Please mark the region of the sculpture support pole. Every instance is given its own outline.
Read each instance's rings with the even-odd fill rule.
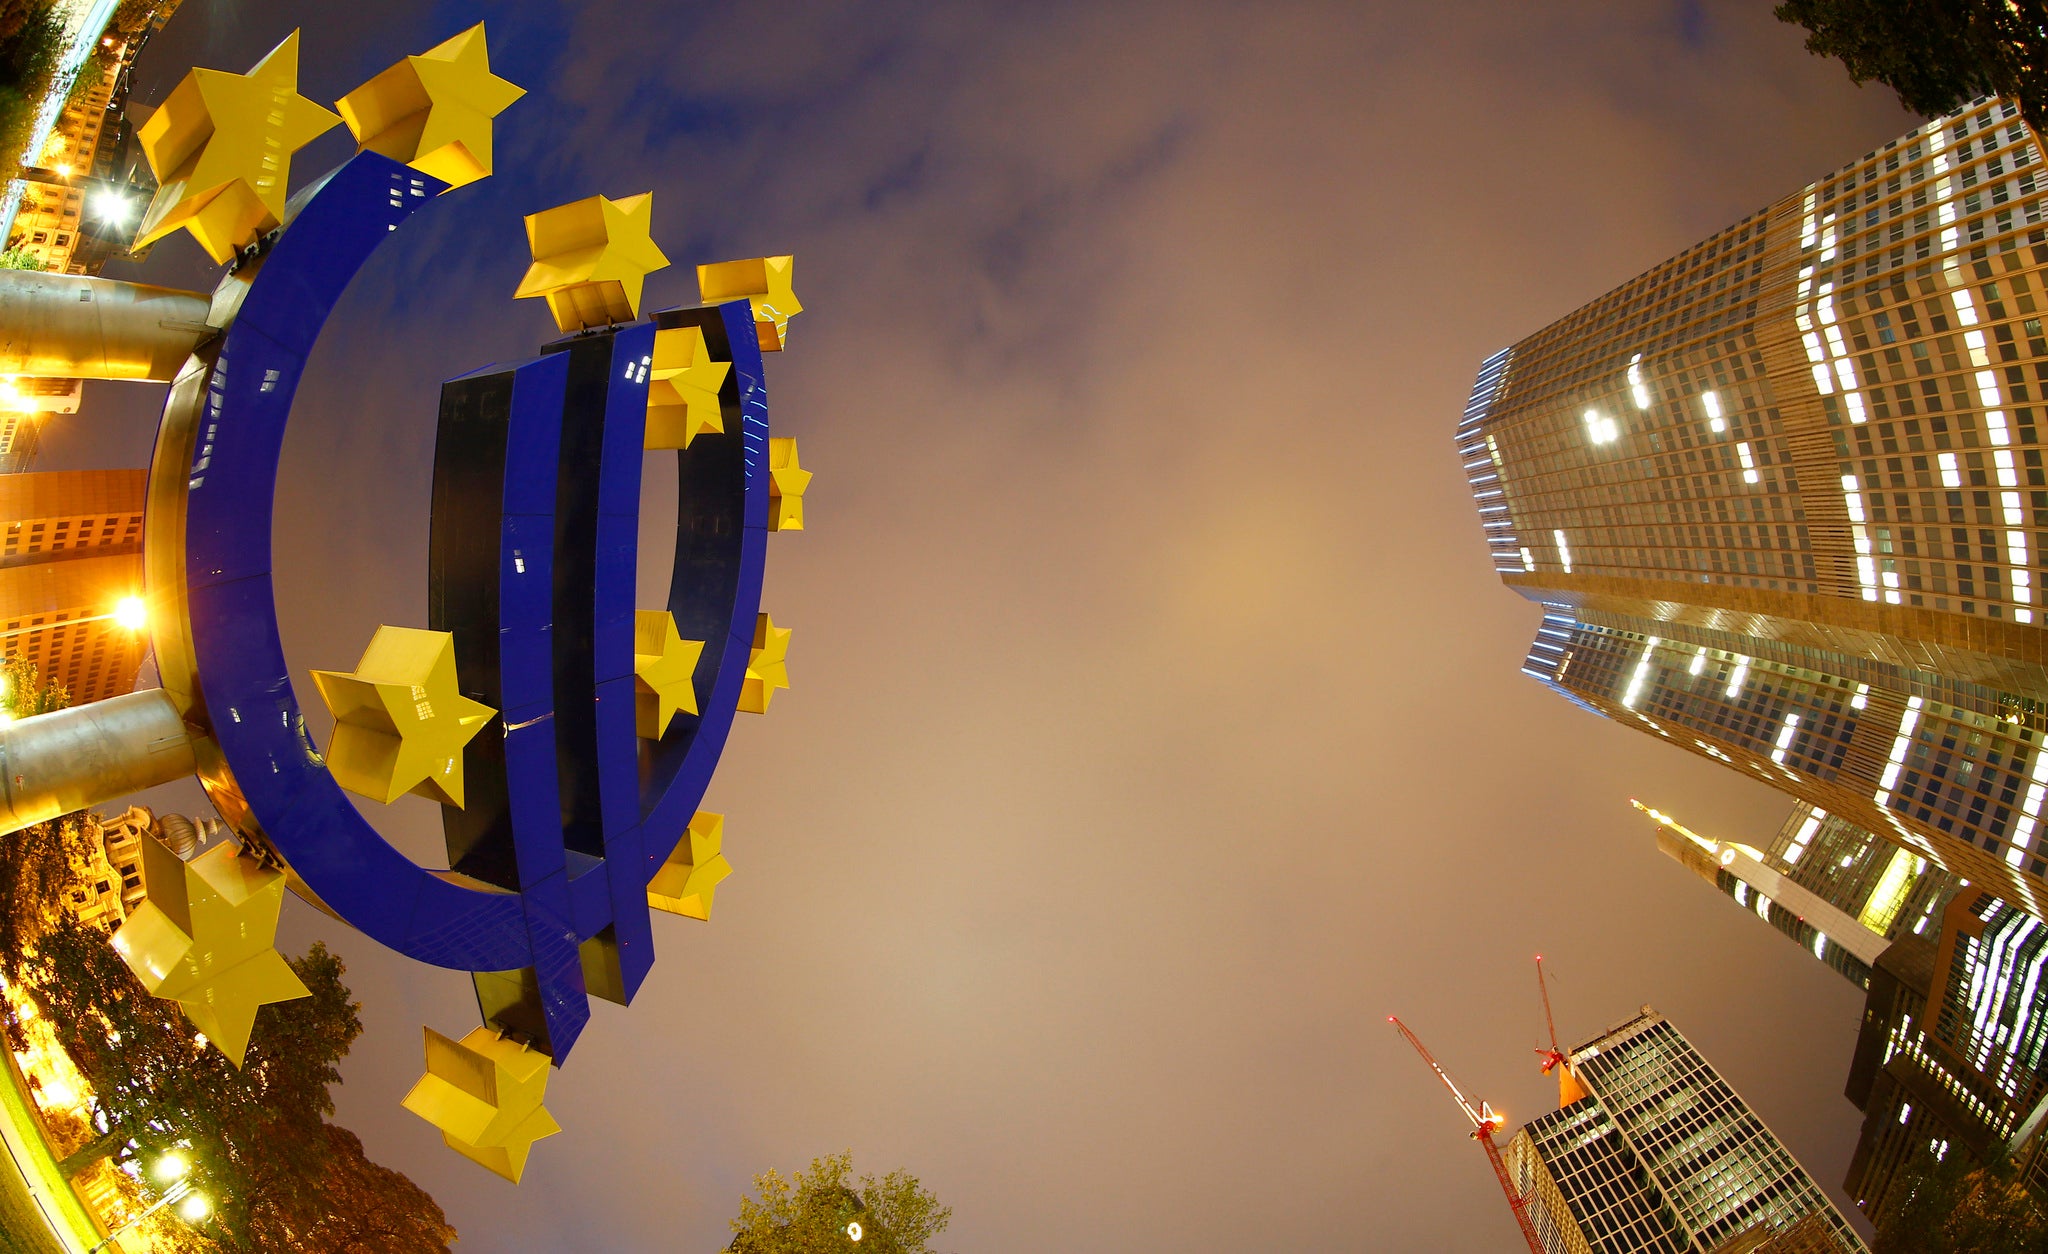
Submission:
[[[168,382],[173,379],[198,341],[208,333],[209,299],[198,293],[84,276],[25,271],[0,271],[0,305],[9,315],[0,326],[0,375]]]
[[[188,777],[196,770],[192,738],[170,699],[161,689],[151,689],[0,725],[0,835],[150,787]]]

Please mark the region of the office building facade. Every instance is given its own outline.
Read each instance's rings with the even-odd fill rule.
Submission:
[[[138,470],[42,472],[0,476],[0,586],[0,653],[34,662],[44,678],[64,684],[74,705],[132,691],[147,643],[144,635],[112,618],[118,604],[143,592],[141,533],[147,472]]]
[[[2039,914],[2047,904],[2048,646],[2041,589],[2048,556],[2048,469],[2043,463],[2048,346],[2040,305],[2048,300],[2048,185],[2038,144],[2012,105],[1994,99],[1934,121],[1776,202],[1486,361],[1456,436],[1495,566],[1504,582],[1545,610],[1524,670],[1579,705],[1759,779]]]
[[[1670,1023],[1646,1006],[1639,1014],[1571,1050],[1569,1064],[1589,1095],[1532,1121],[1516,1133],[1505,1153],[1512,1181],[1533,1199],[1532,1217],[1550,1254],[1707,1254],[1746,1242],[1751,1247],[1794,1233],[1818,1230],[1841,1251],[1867,1249],[1808,1174],[1731,1087]]]
[[[2011,1154],[2037,1195],[2048,1199],[2048,1160],[2040,1134],[2048,1113],[2048,993],[2041,976],[2048,963],[2048,929],[2041,920],[1985,891],[1966,887],[1947,906],[1938,937],[1901,936],[1881,956],[1871,983],[1846,1094],[1866,1115],[1846,1184],[1851,1195],[1873,1218],[1889,1203],[1897,1187],[1955,1153],[1973,1162]]]
[[[1705,838],[1664,813],[1636,802],[1637,807],[1658,824],[1657,839],[1660,850],[1861,989],[1868,990],[1873,966],[1896,935],[1937,935],[1943,910],[1958,888],[1955,880],[1929,861],[1804,802],[1798,802],[1776,835],[1762,846]]]

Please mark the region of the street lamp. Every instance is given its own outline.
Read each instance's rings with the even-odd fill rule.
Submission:
[[[172,1151],[157,1161],[150,1172],[160,1181],[172,1181],[171,1185],[154,1204],[125,1221],[89,1250],[86,1254],[100,1254],[130,1228],[171,1204],[178,1203],[180,1215],[189,1223],[196,1223],[210,1214],[210,1203],[204,1195],[196,1192],[188,1174],[191,1166],[183,1155]]]
[[[120,227],[128,225],[135,215],[138,203],[137,199],[113,187],[109,187],[96,193],[88,204],[94,216],[109,226]]]
[[[120,598],[112,611],[96,615],[41,624],[35,624],[0,632],[0,639],[94,622],[112,620],[125,629],[138,632],[146,625],[148,614],[146,602],[139,595]]]

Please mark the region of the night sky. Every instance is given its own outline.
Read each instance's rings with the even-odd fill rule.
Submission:
[[[1495,579],[1451,440],[1480,359],[1913,124],[1884,89],[1858,89],[1756,0],[1695,4],[719,4],[189,0],[138,68],[138,98],[158,102],[193,63],[240,71],[302,24],[302,92],[328,103],[388,64],[484,19],[496,69],[531,93],[498,120],[497,174],[407,224],[350,289],[300,391],[279,496],[280,615],[301,701],[327,737],[309,668],[350,668],[378,623],[425,626],[429,481],[439,382],[554,337],[541,302],[509,299],[527,260],[520,215],[591,194],[654,192],[655,237],[676,265],[648,279],[647,308],[694,301],[693,263],[789,251],[806,311],[769,372],[776,432],[802,439],[809,531],[772,538],[766,608],[794,631],[790,689],[765,718],[743,716],[704,808],[725,812],[729,879],[711,924],[656,917],[657,966],[630,1010],[602,1003],[548,1100],[566,1131],[539,1144],[517,1189],[455,1155],[397,1103],[421,1068],[421,1024],[460,1036],[477,1022],[467,976],[402,961],[296,901],[286,907],[286,948],[325,938],[346,957],[366,1025],[337,1092],[338,1119],[443,1202],[468,1251],[717,1249],[752,1174],[851,1146],[861,1168],[908,1168],[957,1210],[942,1247],[967,1251],[1509,1250],[1519,1238],[1461,1115],[1385,1020],[1401,1013],[1465,1085],[1522,1121],[1556,1099],[1532,1052],[1543,1030],[1529,959],[1545,953],[1567,1046],[1650,1004],[1669,1015],[1837,1197],[1860,1117],[1842,1096],[1861,994],[1662,856],[1634,795],[1710,834],[1764,844],[1790,803],[1756,783],[1578,710],[1518,673],[1538,612]],[[49,428],[41,468],[145,465],[161,388],[93,383],[83,413]],[[376,816],[394,842],[425,859],[440,849],[434,807],[410,797]],[[182,236],[126,275],[196,286],[209,270]],[[340,130],[299,155],[295,187],[347,155]]]

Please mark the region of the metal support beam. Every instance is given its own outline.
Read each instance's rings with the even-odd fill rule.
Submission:
[[[189,732],[169,697],[160,689],[150,689],[0,725],[0,835],[193,774],[196,768],[194,747]]]
[[[197,293],[85,276],[26,271],[0,271],[0,375],[168,382],[174,378],[197,343],[208,333],[209,298]]]

